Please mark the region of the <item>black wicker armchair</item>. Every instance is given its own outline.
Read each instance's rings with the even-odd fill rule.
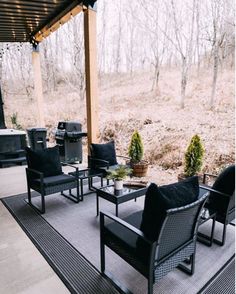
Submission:
[[[205,206],[210,212],[216,214],[215,220],[223,225],[223,229],[221,241],[215,238],[214,237],[213,242],[222,246],[225,244],[226,236],[227,225],[230,224],[235,225],[231,223],[235,218],[235,164],[228,167],[218,176],[206,173],[203,177],[203,183],[204,185],[200,185],[200,195],[209,192],[209,198],[205,205]],[[207,178],[212,178],[216,179],[212,187],[205,185]],[[199,236],[202,238],[209,239],[209,236],[199,232]]]
[[[148,238],[143,229],[143,225],[144,211],[139,211],[129,216],[123,220],[110,214],[100,213],[101,255],[101,270],[102,274],[107,275],[105,271],[105,246],[110,248],[145,277],[148,279],[148,294],[153,293],[153,284],[159,281],[165,275],[172,270],[177,267],[183,271],[191,275],[194,273],[195,257],[197,231],[201,210],[208,195],[204,195],[199,199],[187,205],[176,208],[168,209],[164,214],[159,230],[157,239]]]
[[[125,156],[121,156],[116,154],[115,145],[114,141],[110,141],[110,142],[103,144],[96,144],[92,143],[90,146],[90,155],[88,159],[89,167],[94,170],[99,170],[103,172],[104,176],[108,175],[107,174],[107,170],[112,170],[116,168],[117,168],[118,164],[122,164],[121,163],[126,165],[130,163],[130,158]],[[118,163],[117,158],[119,158],[120,162]]]
[[[80,201],[79,189],[78,185],[78,181],[75,176],[68,175],[63,173],[61,164],[60,159],[58,146],[51,148],[47,148],[42,150],[36,151],[31,150],[30,148],[26,148],[26,157],[28,166],[26,169],[27,186],[28,196],[28,201],[29,205],[42,214],[45,213],[45,196],[54,193],[61,192],[61,195],[77,203]],[[41,194],[41,208],[32,203],[31,188]],[[76,188],[76,195],[71,194],[71,189],[73,189]],[[76,173],[79,173],[78,168],[68,164],[66,164],[76,169]],[[64,194],[64,190],[69,190],[69,195]]]

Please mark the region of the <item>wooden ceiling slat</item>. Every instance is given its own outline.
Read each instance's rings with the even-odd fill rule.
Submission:
[[[68,21],[71,16],[71,10],[74,16],[82,10],[82,0],[35,0],[31,1],[23,0],[0,0],[0,42],[12,42],[16,40],[20,42],[25,42],[31,40],[34,35],[38,42],[42,41],[42,35],[39,31],[43,31],[44,36],[48,36],[51,32],[56,30],[60,25]],[[88,0],[85,2],[89,4]]]
[[[9,15],[3,14],[1,11],[0,13],[0,19],[3,20],[4,18],[5,22],[6,23],[11,22],[12,19],[16,19],[17,21],[17,19],[28,20],[34,20],[47,19],[47,17],[45,16],[36,16],[32,17],[32,16],[14,15],[16,14]]]
[[[35,14],[39,14],[48,15],[48,14],[53,12],[55,8],[50,8],[41,6],[39,9],[38,7],[36,11],[35,8],[35,7],[26,8],[22,7],[19,7],[11,8],[3,6],[0,3],[0,11],[5,14],[6,13],[11,13],[15,14],[15,13],[23,15],[28,14],[34,15]]]
[[[19,32],[22,32],[22,28],[13,28],[10,30],[7,28],[2,28],[1,26],[0,31],[1,32],[9,32],[9,33],[14,31],[17,32],[15,31]],[[29,27],[28,30],[29,31],[30,31]],[[26,29],[25,27],[24,29]]]
[[[21,1],[20,4],[15,1],[7,1],[1,0],[0,5],[6,7],[12,8],[14,9],[16,5],[18,5],[23,8],[32,8],[30,9],[34,8],[35,10],[36,6],[38,8],[47,7],[51,8],[55,8],[55,3],[50,3],[46,1],[47,2],[41,1],[39,3],[32,1]]]
[[[25,12],[24,13],[22,12],[15,11],[13,12],[0,10],[0,15],[3,16],[12,17],[16,18],[14,17],[18,17],[25,18],[23,17],[34,18],[46,18],[48,17],[48,13],[38,12],[39,11]]]

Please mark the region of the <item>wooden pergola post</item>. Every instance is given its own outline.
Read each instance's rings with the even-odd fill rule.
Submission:
[[[4,105],[3,101],[1,87],[1,83],[0,86],[0,129],[5,129],[6,127],[4,114],[4,110],[3,105]]]
[[[99,130],[98,121],[98,82],[97,65],[96,30],[96,13],[95,9],[91,9],[90,6],[84,12],[84,33],[85,55],[85,62],[86,84],[86,97],[87,119],[88,145],[88,153],[90,148],[89,147],[92,142],[95,143],[98,141]]]
[[[32,61],[34,76],[34,83],[35,95],[37,100],[38,108],[38,127],[45,127],[44,110],[43,90],[42,85],[42,78],[41,71],[40,60],[39,45],[36,46],[38,47],[33,47],[32,56]]]

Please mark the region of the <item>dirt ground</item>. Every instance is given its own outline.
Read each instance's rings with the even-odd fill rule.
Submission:
[[[234,70],[225,70],[219,73],[216,93],[215,106],[213,110],[208,109],[211,92],[212,75],[210,71],[202,70],[198,76],[195,71],[190,75],[186,93],[185,108],[181,110],[179,105],[180,89],[180,75],[179,70],[171,70],[163,69],[161,72],[158,90],[151,91],[152,82],[150,73],[141,73],[133,75],[104,76],[100,79],[99,110],[99,126],[102,143],[111,139],[115,140],[118,154],[127,155],[128,146],[133,131],[137,129],[142,136],[144,147],[144,158],[150,162],[149,172],[147,179],[160,184],[166,184],[177,180],[177,175],[183,171],[183,163],[184,153],[193,135],[197,133],[201,137],[205,150],[204,161],[202,171],[217,172],[224,167],[235,161],[235,149],[234,74]],[[45,93],[45,109],[46,124],[52,145],[58,121],[63,120],[79,120],[86,129],[86,112],[84,99],[79,98],[75,88],[71,89],[67,85],[61,84],[55,93]],[[24,129],[36,126],[37,109],[36,102],[25,95],[19,94],[6,94],[5,101],[5,112],[8,127],[12,127],[10,117],[17,112],[17,121]],[[84,155],[86,159],[86,141],[84,141]]]

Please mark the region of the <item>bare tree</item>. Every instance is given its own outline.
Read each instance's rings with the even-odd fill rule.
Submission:
[[[188,77],[188,72],[192,62],[193,44],[194,37],[195,17],[195,7],[196,5],[195,0],[192,0],[192,6],[190,7],[186,4],[187,11],[185,11],[185,19],[181,14],[180,10],[184,11],[182,6],[177,10],[176,4],[171,0],[170,5],[170,11],[169,6],[166,1],[166,10],[170,12],[170,19],[173,19],[173,32],[174,38],[168,34],[167,36],[169,40],[173,45],[176,50],[179,54],[181,59],[181,95],[180,104],[181,108],[184,108],[185,102],[186,89]],[[187,19],[187,15],[190,15],[190,19]],[[177,18],[177,13],[181,15]]]
[[[230,15],[230,7],[232,8],[230,1],[226,0],[211,0],[211,10],[212,27],[211,32],[212,30],[212,36],[210,37],[210,41],[212,45],[213,70],[212,88],[211,92],[210,105],[211,110],[214,108],[216,92],[217,82],[218,76],[219,64],[221,60],[220,55],[220,50],[224,51],[224,48],[228,47],[229,40],[227,40],[227,36],[228,36],[230,32],[229,27],[232,27],[232,23],[234,22],[234,13]]]

